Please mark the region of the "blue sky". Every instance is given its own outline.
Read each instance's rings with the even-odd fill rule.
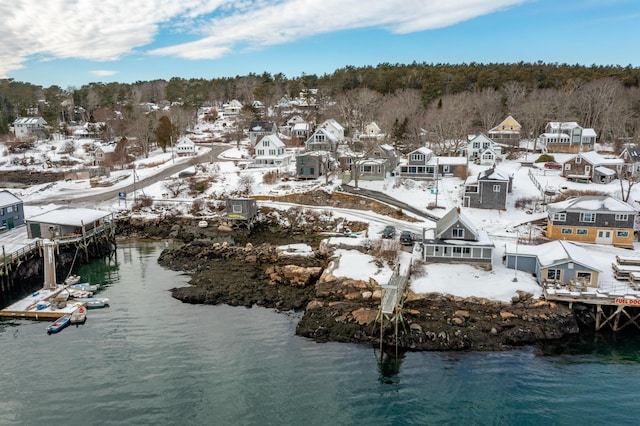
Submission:
[[[16,0],[0,4],[0,16],[4,17],[0,32],[0,76],[44,86],[79,87],[90,82],[131,82],[175,77],[208,79],[255,73],[282,73],[291,78],[306,74],[325,74],[347,65],[362,66],[384,63],[491,63],[536,62],[633,66],[640,67],[640,0],[183,0],[179,1],[163,0]]]

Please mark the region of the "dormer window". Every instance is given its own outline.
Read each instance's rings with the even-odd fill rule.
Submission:
[[[452,238],[460,238],[460,239],[464,238],[464,229],[462,228],[456,228],[452,229]]]

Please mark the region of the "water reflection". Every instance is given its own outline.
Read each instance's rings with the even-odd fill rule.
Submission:
[[[396,384],[400,381],[398,377],[402,364],[405,357],[404,353],[398,353],[398,354],[389,352],[387,353],[383,352],[378,360],[379,381],[384,384]]]

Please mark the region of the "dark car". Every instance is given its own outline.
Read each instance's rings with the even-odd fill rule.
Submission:
[[[389,225],[385,227],[382,233],[382,237],[385,238],[390,239],[395,237],[396,233],[396,228],[393,226]]]
[[[406,231],[402,231],[399,238],[401,243],[404,245],[409,246],[407,245],[412,245],[415,239],[413,233],[409,231],[405,230]]]
[[[562,164],[555,162],[546,162],[544,165],[545,168],[550,169],[560,169],[562,168]]]

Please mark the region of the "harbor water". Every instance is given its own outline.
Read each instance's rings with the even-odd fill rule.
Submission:
[[[106,285],[100,296],[110,298],[110,308],[91,310],[85,325],[71,326],[54,335],[46,335],[47,323],[16,319],[0,321],[1,370],[0,425],[404,425],[507,425],[632,424],[640,402],[635,388],[640,381],[640,344],[637,339],[594,338],[546,349],[532,348],[496,353],[475,352],[415,353],[380,358],[376,350],[367,346],[331,343],[320,344],[294,335],[298,314],[276,312],[268,309],[184,304],[172,298],[169,289],[187,284],[188,276],[161,268],[156,261],[166,243],[134,242],[118,247],[116,259],[97,261],[78,270],[84,280]]]

